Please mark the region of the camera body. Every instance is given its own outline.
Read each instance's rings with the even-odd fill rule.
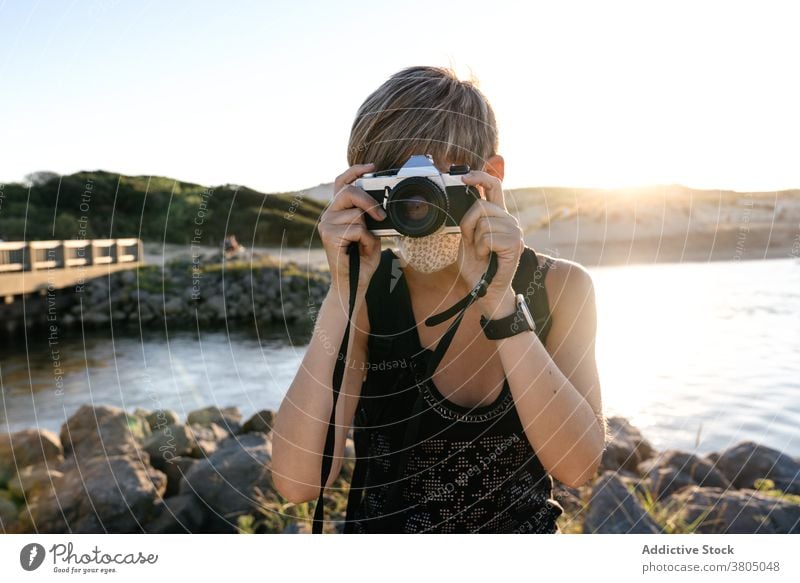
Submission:
[[[442,228],[444,232],[460,232],[459,224],[465,213],[481,197],[476,189],[463,183],[461,176],[471,171],[468,165],[451,165],[448,173],[442,173],[437,169],[431,156],[427,155],[412,155],[399,170],[387,170],[365,174],[354,182],[354,186],[364,189],[386,212],[387,218],[382,221],[374,220],[368,213],[364,214],[367,229],[378,237],[402,235],[413,237],[422,237],[433,233]]]

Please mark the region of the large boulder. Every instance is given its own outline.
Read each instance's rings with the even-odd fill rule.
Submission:
[[[147,454],[142,452],[140,457],[118,455],[98,456],[77,462],[73,457],[61,466],[63,475],[53,481],[51,491],[36,498],[20,516],[20,532],[73,533],[134,533],[143,531],[142,526],[154,517],[156,506],[165,492],[167,480],[164,474],[150,466]]]
[[[274,413],[269,410],[262,410],[252,416],[249,420],[245,422],[242,428],[242,433],[247,433],[257,431],[265,433],[269,433],[271,431],[274,421]]]
[[[583,533],[628,534],[655,534],[661,531],[660,527],[650,516],[634,494],[632,494],[617,474],[612,471],[607,471],[598,478],[593,486],[583,526]]]
[[[202,532],[207,510],[200,499],[192,493],[187,493],[182,495],[174,496],[164,499],[157,507],[157,516],[146,525],[146,532],[159,534],[170,533],[189,533]]]
[[[195,458],[205,458],[213,454],[217,449],[220,441],[229,437],[228,432],[218,425],[212,422],[207,426],[197,424],[187,425],[179,424],[169,425],[154,431],[145,441],[143,446],[150,456],[153,466],[163,471],[170,462],[176,458],[187,456]]]
[[[633,426],[623,417],[614,416],[607,419],[608,431],[605,450],[602,457],[601,470],[626,470],[636,473],[638,464],[652,457],[653,453],[652,447],[637,428]]]
[[[208,519],[204,528],[206,532],[236,532],[237,519],[239,515],[258,512],[260,496],[275,497],[270,471],[271,455],[271,444],[266,434],[255,432],[228,438],[220,442],[218,450],[206,459],[199,461],[190,467],[180,487],[180,495],[194,493],[207,508]]]
[[[63,473],[56,469],[56,465],[49,462],[45,462],[23,468],[8,482],[8,489],[10,493],[20,499],[24,499],[30,501],[47,492],[52,491],[52,484],[56,481],[63,477]]]
[[[727,489],[731,486],[730,482],[716,469],[711,461],[687,452],[672,450],[667,450],[639,464],[638,470],[645,478],[642,483],[642,487],[647,487],[655,500],[662,500],[684,487],[691,485],[697,485]]]
[[[109,456],[122,455],[134,455],[151,432],[148,423],[140,416],[129,414],[120,408],[111,406],[97,406],[83,405],[62,425],[61,440],[66,455],[70,453],[82,460],[89,459],[101,454]]]
[[[677,509],[671,521],[681,525],[687,530],[700,533],[741,534],[782,533],[786,534],[800,533],[800,505],[753,490],[724,490],[720,488],[705,488],[697,486],[692,486],[672,496],[669,501]]]
[[[209,426],[213,423],[219,425],[231,434],[238,434],[241,430],[241,424],[242,416],[238,408],[234,406],[221,408],[213,406],[210,406],[202,409],[190,412],[187,418],[187,424],[196,424],[204,426]]]
[[[17,506],[14,502],[13,498],[9,492],[5,490],[0,490],[0,532],[8,532],[13,530],[13,526],[16,522],[18,514],[19,514]]]
[[[166,496],[170,497],[178,494],[180,489],[180,485],[184,477],[189,470],[198,460],[194,458],[185,456],[179,456],[171,459],[161,467],[159,469],[166,474],[168,482]]]
[[[800,494],[800,462],[777,450],[749,441],[745,441],[718,454],[709,454],[709,459],[714,462],[718,470],[737,488],[754,488],[756,479],[769,479],[773,481],[776,488],[792,494]]]
[[[46,460],[56,464],[63,459],[63,448],[57,435],[51,431],[44,429],[26,429],[13,433],[6,433],[0,434],[0,485],[4,484],[14,476],[22,468],[42,462]]]
[[[174,458],[181,456],[186,456],[190,455],[194,448],[195,444],[192,432],[190,428],[181,424],[170,424],[153,431],[153,433],[144,441],[143,446],[146,451],[150,455],[152,464],[156,467],[160,467]]]
[[[164,409],[161,409],[148,413],[145,417],[151,430],[156,431],[166,426],[176,424],[179,422],[178,415],[173,411]]]
[[[221,441],[229,437],[229,433],[217,424],[211,421],[207,426],[194,424],[188,426],[192,434],[193,446],[189,456],[196,458],[205,458],[216,452]]]

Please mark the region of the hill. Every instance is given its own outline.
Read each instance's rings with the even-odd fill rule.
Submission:
[[[544,187],[505,190],[508,210],[519,219],[528,244],[548,254],[590,265],[691,260],[695,261],[800,256],[800,189],[771,192],[745,192],[694,189],[673,184],[619,189]],[[41,172],[33,185],[5,184],[0,192],[0,237],[7,240],[141,236],[153,252],[161,253],[167,244],[208,246],[217,249],[226,233],[234,233],[242,245],[267,249],[296,248],[320,247],[315,225],[330,195],[332,184],[323,184],[296,192],[267,194],[236,185],[208,187],[164,177],[128,176],[96,170],[61,177]]]
[[[164,177],[129,176],[103,171],[87,171],[65,176],[41,174],[45,178],[37,180],[31,185],[12,183],[3,185],[0,212],[0,237],[6,240],[23,240],[121,237],[141,237],[144,241],[218,246],[227,233],[234,233],[243,245],[279,245],[284,237],[287,245],[306,245],[320,242],[314,236],[317,220],[324,207],[324,203],[295,196],[291,193],[269,194],[234,185],[208,187]]]

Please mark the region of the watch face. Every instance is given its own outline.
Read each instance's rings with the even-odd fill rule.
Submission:
[[[535,331],[535,324],[526,302],[522,294],[517,294],[517,299],[518,311],[522,313],[530,330]]]

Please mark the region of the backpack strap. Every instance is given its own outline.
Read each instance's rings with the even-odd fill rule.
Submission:
[[[390,309],[392,302],[391,297],[402,274],[397,260],[391,249],[386,249],[381,252],[379,264],[371,279],[366,292],[366,303],[370,325],[370,334],[368,340],[369,358],[370,362],[379,362],[388,358],[393,352],[394,343],[397,337],[395,322],[396,310]]]
[[[536,253],[534,249],[526,245],[520,257],[520,261],[511,284],[516,293],[520,293],[524,296],[536,326],[536,333],[543,344],[547,337],[552,326],[552,322],[549,302],[545,286],[545,276],[554,262],[554,258]]]
[[[397,303],[392,296],[397,293],[402,300],[401,288],[396,288],[402,275],[399,263],[391,249],[386,249],[381,252],[379,264],[371,279],[366,292],[366,303],[370,325],[370,333],[368,337],[368,359],[370,363],[389,362],[403,346],[404,338],[399,334],[401,330],[397,320],[398,314]],[[343,528],[343,533],[355,533],[355,514],[362,502],[369,458],[369,439],[368,430],[370,422],[364,398],[359,398],[353,423],[353,437],[355,449],[355,463],[348,493],[345,522]],[[362,384],[362,397],[366,388],[376,382]],[[369,375],[379,374],[370,369]],[[370,399],[377,395],[368,395]]]

